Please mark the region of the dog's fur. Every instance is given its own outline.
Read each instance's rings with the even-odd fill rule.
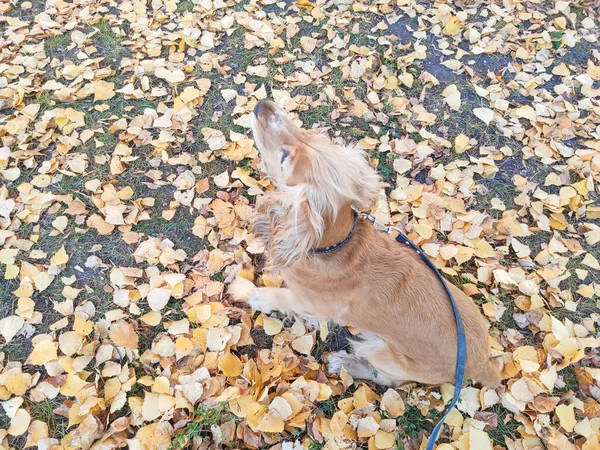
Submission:
[[[263,196],[259,202],[252,230],[267,243],[267,256],[271,267],[280,271],[288,288],[256,288],[248,299],[253,308],[265,312],[276,310],[306,316],[315,316],[354,326],[361,330],[360,339],[353,343],[354,353],[338,352],[329,357],[329,369],[338,372],[342,364],[354,378],[369,379],[384,385],[396,385],[410,381],[434,384],[454,381],[457,348],[456,325],[450,302],[439,280],[414,251],[400,244],[365,221],[359,220],[352,237],[346,245],[328,254],[311,254],[311,248],[332,246],[347,237],[354,221],[352,209],[365,210],[371,206],[380,189],[379,178],[366,159],[363,151],[334,145],[327,137],[305,131],[295,126],[284,111],[272,102],[263,100],[256,108],[252,128],[264,169],[278,189]],[[487,323],[470,297],[454,286],[450,286],[463,318],[467,341],[466,377],[494,388],[500,383],[499,371],[491,360]]]

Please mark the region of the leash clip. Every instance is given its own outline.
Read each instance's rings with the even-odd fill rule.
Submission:
[[[374,215],[365,213],[359,213],[360,216],[369,221],[379,230],[384,232],[389,235],[394,231],[399,232],[397,233],[402,233],[402,230],[400,228],[393,226],[387,226],[377,220]]]

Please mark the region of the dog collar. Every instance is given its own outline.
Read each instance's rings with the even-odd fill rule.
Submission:
[[[355,231],[358,219],[358,214],[353,210],[354,221],[353,225],[348,235],[341,241],[331,246],[325,247],[315,248],[311,250],[311,253],[316,254],[324,254],[332,252],[344,246],[351,238]]]

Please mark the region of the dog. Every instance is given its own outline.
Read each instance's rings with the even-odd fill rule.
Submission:
[[[356,340],[351,341],[352,352],[341,351],[331,354],[328,359],[329,373],[339,373],[342,365],[353,378],[372,381],[385,386],[398,386],[409,381],[435,385],[454,381],[457,355],[457,329],[450,301],[440,281],[414,250],[400,244],[365,220],[358,220],[355,211],[369,210],[380,191],[380,179],[362,150],[335,145],[325,136],[305,131],[294,124],[284,110],[271,101],[265,100],[257,104],[252,115],[252,132],[261,157],[262,168],[277,188],[267,193],[258,201],[250,229],[253,234],[265,242],[268,268],[279,272],[285,282],[286,288],[255,287],[247,300],[254,310],[268,313],[274,310],[305,317],[318,317],[360,329]],[[467,347],[466,377],[493,388],[502,382],[499,370],[490,358],[488,324],[471,298],[449,283],[464,323]],[[314,252],[316,248],[327,249],[324,253]]]

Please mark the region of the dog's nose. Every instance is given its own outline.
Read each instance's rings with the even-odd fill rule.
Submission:
[[[264,101],[259,101],[254,108],[254,113],[255,117],[258,117],[259,111],[263,102]]]

